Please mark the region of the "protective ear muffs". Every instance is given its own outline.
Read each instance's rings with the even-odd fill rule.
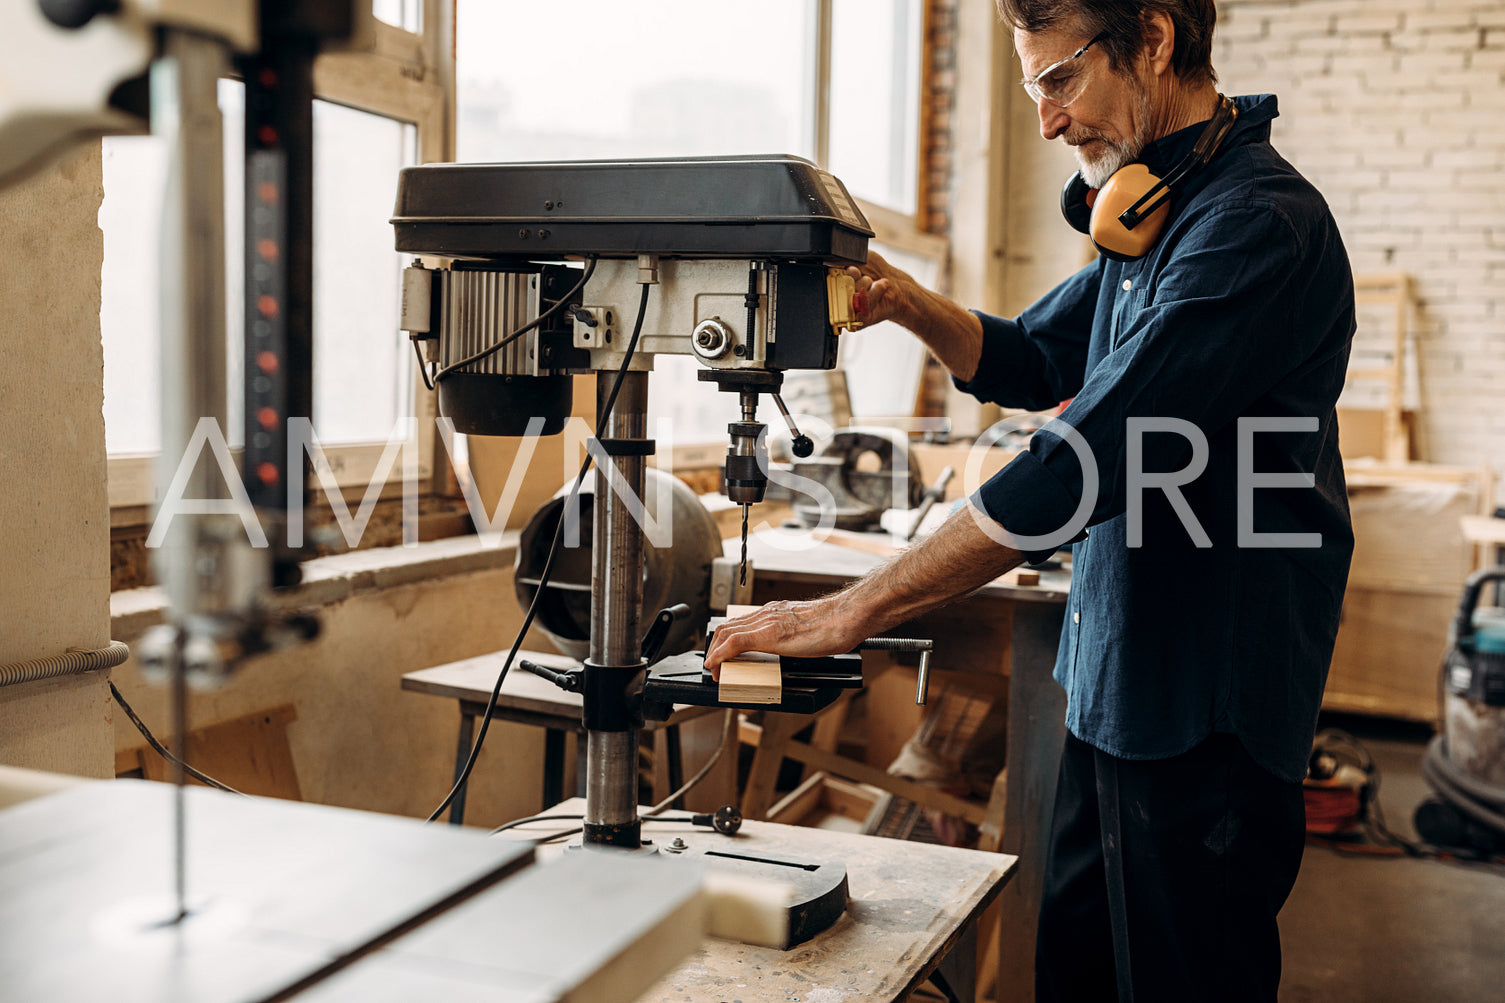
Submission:
[[[1221,93],[1219,106],[1188,155],[1161,179],[1141,163],[1129,164],[1114,173],[1100,189],[1091,189],[1078,171],[1069,178],[1062,190],[1061,205],[1064,218],[1075,229],[1091,237],[1099,252],[1117,261],[1133,261],[1146,255],[1157,241],[1167,219],[1173,189],[1199,172],[1218,152],[1237,119],[1237,108]]]

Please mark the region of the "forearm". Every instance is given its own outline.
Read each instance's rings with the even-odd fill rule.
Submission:
[[[934,534],[844,590],[838,598],[851,616],[863,623],[867,636],[873,636],[963,596],[1025,562],[1023,553],[996,542],[977,522],[988,518],[967,506],[950,517]]]
[[[896,320],[916,334],[951,373],[964,382],[972,380],[976,373],[982,352],[983,328],[977,316],[946,297],[923,289],[912,310]]]

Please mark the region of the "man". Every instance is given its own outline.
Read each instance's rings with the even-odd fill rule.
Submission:
[[[1067,726],[1037,942],[1036,991],[1042,1000],[1275,1000],[1281,967],[1276,916],[1296,877],[1305,835],[1300,787],[1337,626],[1352,544],[1334,415],[1354,328],[1351,271],[1324,200],[1268,144],[1275,97],[1236,98],[1237,120],[1210,163],[1177,187],[1160,238],[1137,260],[1098,259],[1013,320],[965,312],[875,256],[859,273],[859,307],[873,319],[893,319],[914,331],[968,391],[982,399],[1037,410],[1070,400],[1061,417],[927,540],[837,595],[810,602],[776,604],[718,630],[708,666],[746,651],[834,653],[970,591],[1027,559],[1044,556],[1081,505],[1088,531],[1073,546],[1073,582],[1055,675],[1068,694]],[[1221,105],[1210,60],[1213,0],[1000,0],[1046,137],[1072,145],[1088,186],[1101,186],[1123,165],[1139,161],[1161,176],[1190,152]]]

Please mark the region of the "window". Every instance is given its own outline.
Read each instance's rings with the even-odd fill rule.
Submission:
[[[548,4],[497,4],[492,0],[457,0],[457,158],[471,162],[792,152],[830,167],[859,198],[912,217],[916,209],[923,0],[768,0],[756,5],[705,4],[702,0],[661,0],[652,4],[626,5],[608,0],[556,0]]]
[[[547,4],[498,4],[491,0],[457,0],[457,159],[468,162],[791,153],[828,166],[858,198],[884,244],[924,258],[917,270],[938,279],[946,242],[920,233],[917,225],[923,0],[766,0],[758,4],[708,4],[700,0],[669,0],[633,5],[607,0],[556,0]],[[723,438],[725,425],[738,417],[735,396],[696,389],[694,360],[666,355],[657,360],[649,397],[650,417],[671,416],[680,443]],[[898,343],[922,365],[924,352],[907,333],[863,331],[870,344],[848,353],[881,370],[884,346]],[[879,414],[911,414],[915,391],[886,386],[868,396]],[[781,427],[771,406],[764,420]]]
[[[410,348],[397,327],[401,266],[389,223],[399,167],[420,161],[449,159],[444,139],[447,102],[438,70],[449,42],[408,29],[448,23],[448,0],[375,0],[374,44],[368,51],[328,54],[315,68],[315,102],[314,426],[339,483],[363,489],[397,420],[432,408],[426,395],[417,395]],[[99,218],[105,241],[101,312],[105,359],[105,413],[112,507],[149,505],[154,487],[150,455],[158,450],[157,324],[159,284],[157,244],[166,173],[165,152],[153,136],[104,139],[104,199]],[[225,432],[232,446],[239,445],[242,300],[242,86],[224,79],[219,88],[225,140],[227,352],[230,413]],[[421,472],[432,470],[432,437],[420,438]],[[421,428],[432,429],[431,415],[419,414]]]
[[[913,217],[917,209],[919,166],[919,117],[922,29],[921,4],[915,0],[834,0],[830,52],[830,98],[828,166],[857,197]]]

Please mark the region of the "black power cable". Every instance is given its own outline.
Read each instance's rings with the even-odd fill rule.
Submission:
[[[548,584],[566,520],[562,517],[557,526],[541,573],[536,591],[490,695],[473,747],[461,772],[447,796],[426,820],[432,823],[450,806],[456,796],[465,788],[487,734],[503,683],[534,620]],[[604,428],[616,402],[621,385],[633,359],[643,325],[650,289],[649,284],[644,284],[632,333],[622,362],[606,402],[597,419],[597,429]],[[582,483],[594,460],[588,450],[587,455],[573,483],[564,511],[568,512],[575,505]],[[594,258],[576,289],[583,285],[594,265]],[[573,290],[558,302],[567,301]]]
[[[175,756],[154,736],[124,698],[113,682],[109,682],[109,686],[114,699],[151,747],[155,751],[167,762],[182,769],[187,774],[207,785],[229,793],[244,797],[248,796],[192,767]]]

